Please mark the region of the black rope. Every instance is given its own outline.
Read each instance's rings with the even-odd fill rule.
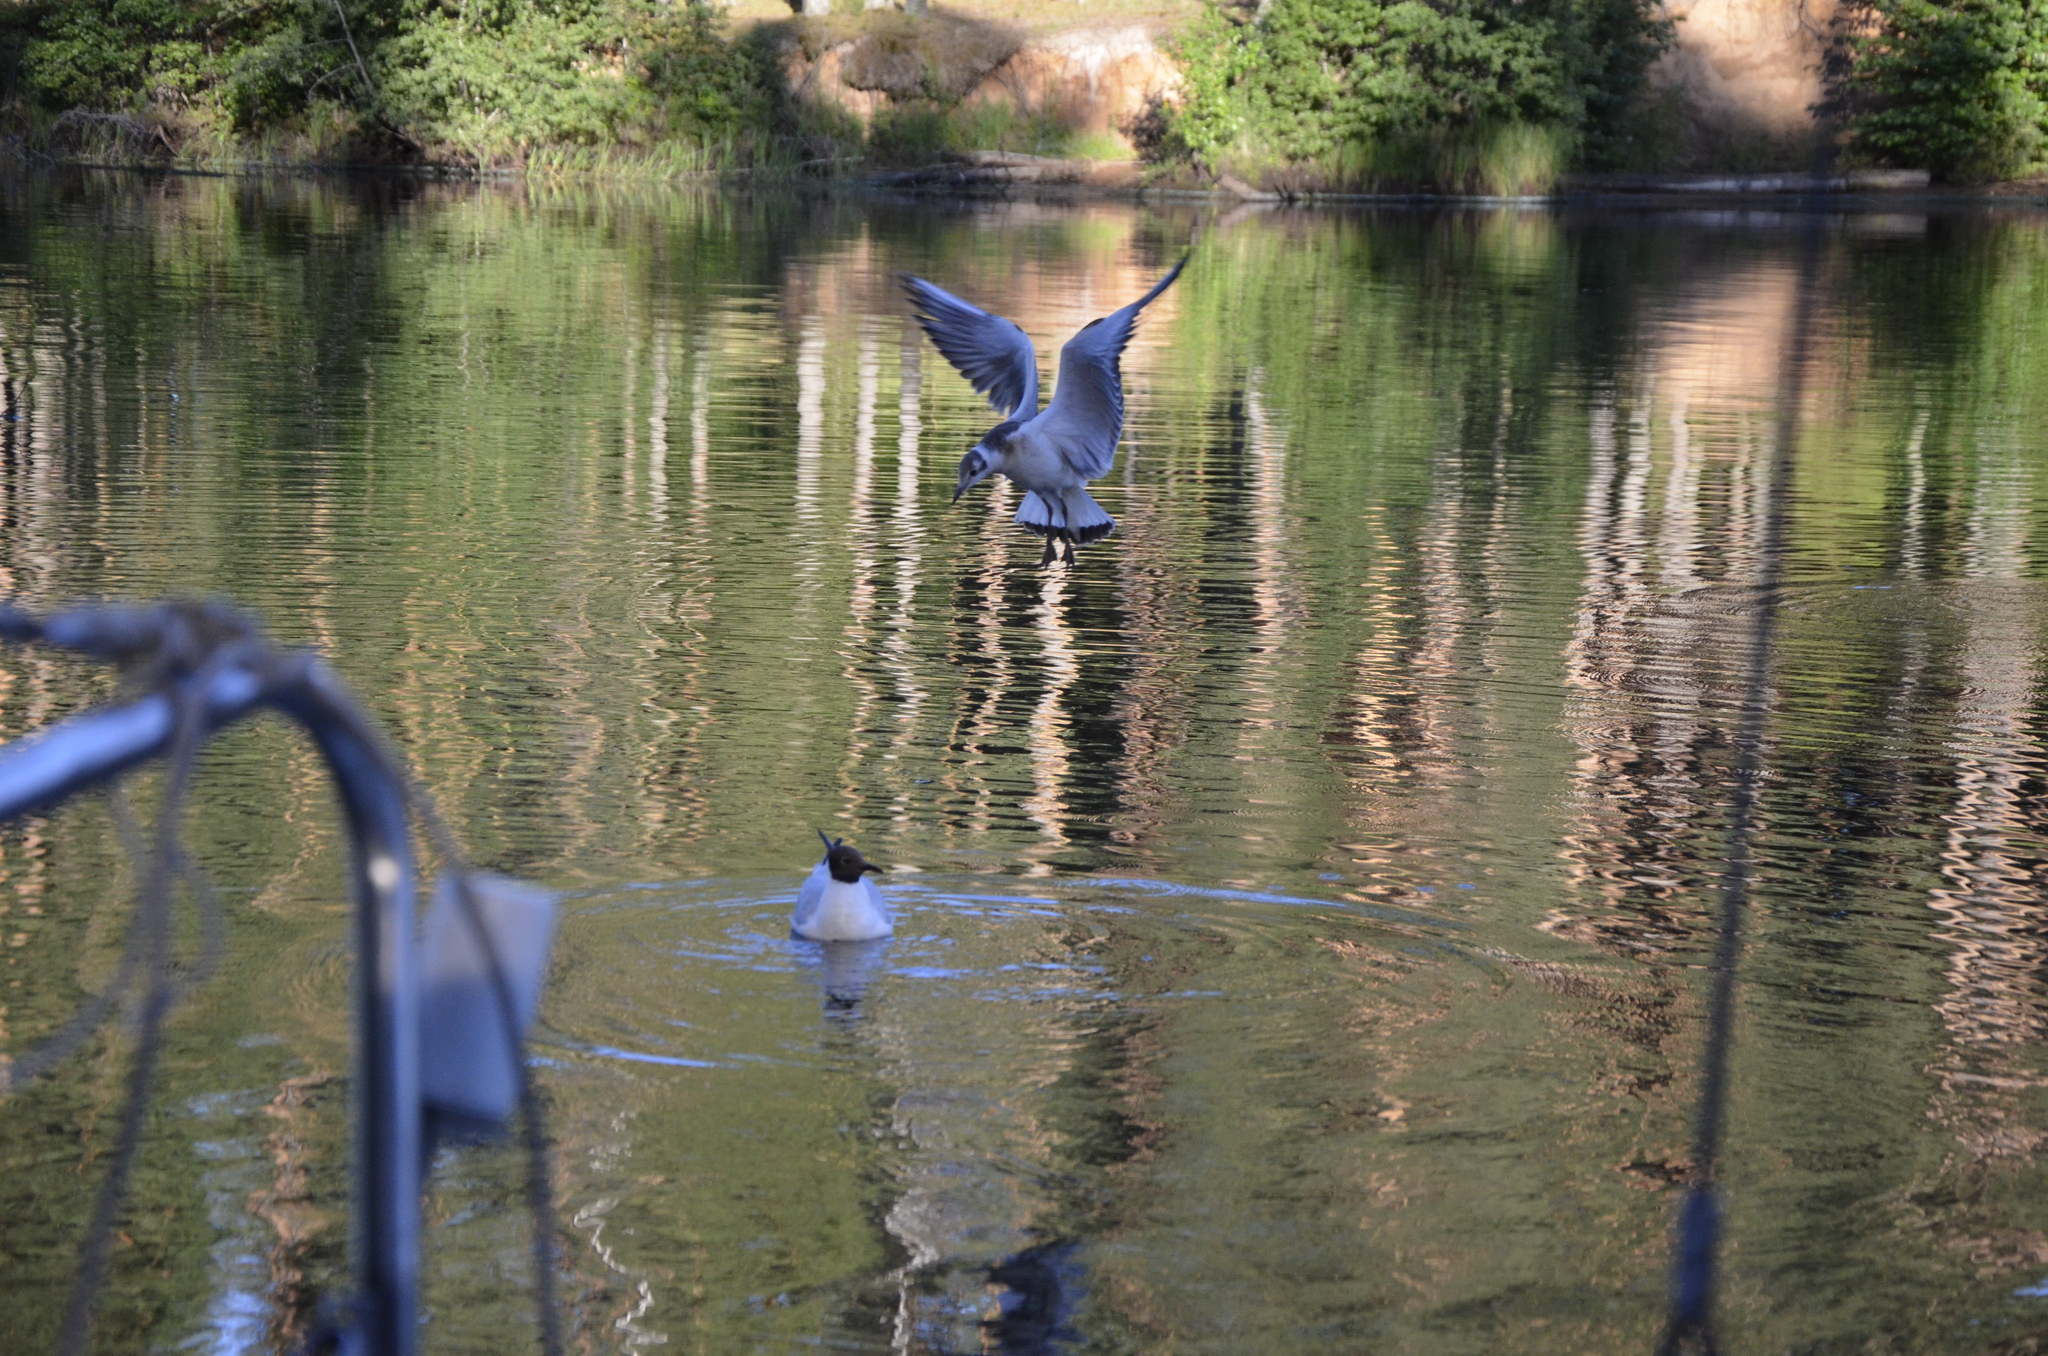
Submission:
[[[561,1356],[561,1336],[554,1301],[555,1268],[552,1195],[548,1158],[549,1147],[539,1095],[526,1060],[517,1012],[496,947],[475,900],[468,873],[464,869],[455,876],[456,895],[475,938],[484,953],[514,1070],[526,1153],[526,1189],[534,1222],[535,1284],[540,1346],[545,1356]]]
[[[0,1069],[0,1091],[23,1084],[55,1068],[102,1026],[115,1003],[135,991],[137,977],[148,964],[150,929],[144,925],[144,913],[139,907],[126,933],[122,955],[113,978],[99,991],[80,1002],[53,1035]],[[224,956],[226,943],[225,913],[218,896],[199,864],[181,849],[176,856],[177,873],[199,909],[202,934],[200,957],[179,979],[177,998],[203,985],[216,971]],[[126,852],[144,882],[153,858],[119,781],[106,788],[109,807]]]
[[[174,845],[176,873],[198,910],[201,932],[199,957],[179,972],[178,994],[180,998],[206,984],[224,959],[227,941],[225,910],[204,869],[180,844]],[[152,857],[125,793],[123,784],[117,781],[108,787],[108,806],[131,861],[140,867]]]
[[[116,1001],[134,991],[136,977],[144,968],[148,954],[148,929],[143,926],[140,903],[125,936],[123,953],[113,978],[96,994],[90,995],[76,1006],[63,1024],[40,1044],[0,1070],[0,1092],[48,1072],[65,1059],[103,1023]],[[146,873],[146,855],[132,817],[117,809],[115,816],[139,875]]]
[[[144,934],[150,982],[140,1013],[138,1038],[117,1145],[80,1247],[80,1257],[56,1348],[58,1356],[82,1356],[89,1344],[93,1312],[107,1270],[113,1236],[140,1144],[160,1058],[163,1021],[179,996],[179,986],[171,967],[170,898],[179,822],[199,750],[204,685],[214,674],[210,665],[170,693],[176,721],[156,827],[154,851],[147,861],[134,928]]]
[[[1768,495],[1757,549],[1758,585],[1742,679],[1742,708],[1734,743],[1736,761],[1730,798],[1716,944],[1688,1191],[1675,1222],[1669,1311],[1658,1356],[1675,1356],[1692,1343],[1709,1356],[1719,1352],[1712,1318],[1720,1218],[1716,1179],[1735,1014],[1735,992],[1743,923],[1753,888],[1758,805],[1764,776],[1764,732],[1768,717],[1792,468],[1815,312],[1822,219],[1815,213],[1803,234],[1792,327],[1783,350],[1777,414],[1768,473],[1754,489]]]

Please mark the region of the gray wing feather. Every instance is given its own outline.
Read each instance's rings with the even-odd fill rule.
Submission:
[[[798,930],[804,929],[811,922],[819,907],[830,875],[825,861],[821,860],[801,887],[792,919],[792,926]]]
[[[905,274],[901,283],[916,307],[919,322],[941,352],[998,413],[1006,417],[1028,418],[1038,412],[1040,393],[1035,351],[1028,336],[1013,322],[984,311],[919,278]]]
[[[1121,433],[1124,405],[1120,360],[1141,310],[1173,283],[1187,263],[1185,256],[1159,283],[1137,301],[1084,327],[1062,349],[1058,386],[1051,404],[1032,427],[1059,448],[1069,467],[1085,480],[1093,480],[1109,471]]]

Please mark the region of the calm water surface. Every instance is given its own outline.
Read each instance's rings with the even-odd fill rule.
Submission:
[[[1687,1158],[1741,660],[1771,511],[1787,529],[1757,908],[1745,951],[1728,1142],[1727,1349],[1745,1352],[2022,1352],[2048,1332],[2044,630],[2048,630],[2048,221],[2018,214],[1239,213],[68,178],[0,186],[0,591],[32,601],[219,590],[330,655],[373,703],[482,862],[563,888],[568,904],[538,1035],[578,1352],[1643,1353],[1655,1342],[1671,1209]],[[349,950],[331,796],[311,755],[282,728],[258,725],[215,746],[191,830],[233,916],[226,970],[181,1009],[99,1332],[105,1352],[279,1352],[345,1278]],[[1128,354],[1129,438],[1098,495],[1122,525],[1070,570],[1039,571],[1003,486],[948,507],[956,460],[992,420],[906,319],[892,276],[913,269],[1023,322],[1042,348],[1121,303],[1193,248]],[[47,1348],[119,1104],[125,1043],[109,1040],[0,1104],[0,1348]],[[0,843],[0,1034],[19,1053],[112,971],[130,880],[102,807],[84,803]],[[516,1155],[489,1147],[441,1154],[429,1196],[429,1351],[522,1351],[533,1333]],[[788,940],[786,917],[818,826],[889,865],[899,935],[850,957]],[[106,694],[105,676],[60,658],[0,659],[0,724],[11,737]],[[1812,316],[1800,382],[1786,368],[1800,308]],[[1783,435],[1796,443],[1783,496],[1766,473]]]

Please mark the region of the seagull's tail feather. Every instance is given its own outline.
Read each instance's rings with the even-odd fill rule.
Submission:
[[[1084,544],[1098,540],[1110,534],[1116,526],[1115,521],[1084,489],[1076,488],[1063,492],[1052,504],[1035,492],[1027,492],[1013,520],[1029,531],[1042,536],[1064,531],[1077,543]]]
[[[1053,518],[1047,503],[1035,492],[1026,492],[1013,521],[1030,531],[1042,535],[1052,530]]]

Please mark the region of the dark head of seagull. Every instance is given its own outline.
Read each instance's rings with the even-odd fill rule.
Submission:
[[[974,485],[995,471],[1001,470],[1006,447],[1010,437],[1020,426],[1020,422],[1013,419],[1000,424],[982,437],[979,443],[961,460],[955,494],[953,498],[954,503]]]
[[[821,831],[817,831],[826,848],[826,862],[829,873],[834,880],[844,883],[857,883],[866,872],[882,873],[883,868],[864,859],[858,850],[844,844],[844,839],[829,839]]]

